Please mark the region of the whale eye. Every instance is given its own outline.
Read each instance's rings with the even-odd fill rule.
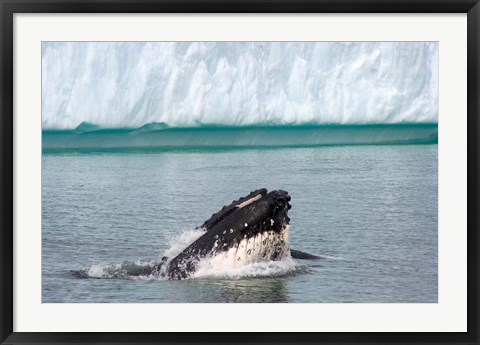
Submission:
[[[263,241],[263,245],[265,246],[267,241],[265,238]]]
[[[247,252],[247,255],[250,255],[251,254],[251,250],[250,248]]]

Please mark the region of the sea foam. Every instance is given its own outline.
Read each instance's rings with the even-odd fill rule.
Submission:
[[[190,244],[201,236],[205,231],[201,229],[194,229],[184,231],[170,241],[168,249],[155,260],[136,260],[135,262],[125,261],[120,263],[100,264],[95,264],[88,268],[79,270],[72,271],[73,275],[79,278],[114,279],[155,280],[165,280],[168,278],[153,274],[153,267],[159,263],[164,256],[171,258],[177,255]],[[286,257],[279,261],[257,262],[253,262],[242,266],[236,265],[229,260],[225,260],[224,253],[220,252],[218,255],[203,258],[199,261],[197,270],[189,279],[238,279],[264,277],[280,276],[304,272],[308,270],[305,266],[298,263],[290,257]]]

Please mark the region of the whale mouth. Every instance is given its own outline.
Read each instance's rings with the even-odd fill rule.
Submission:
[[[291,207],[289,202],[291,198],[286,191],[279,190],[277,191],[272,191],[262,198],[262,202],[268,204],[269,211],[264,213],[264,219],[252,225],[250,229],[238,237],[226,254],[227,260],[231,260],[240,265],[258,262],[281,260],[290,256],[289,232],[290,228],[288,211]],[[254,212],[257,205],[251,204]],[[257,206],[261,209],[261,204]]]
[[[198,262],[206,258],[218,257],[237,266],[251,263],[280,260],[291,255],[288,238],[290,218],[288,216],[288,211],[291,207],[289,202],[291,198],[285,190],[275,190],[268,193],[266,189],[259,189],[242,198],[235,200],[229,205],[222,208],[219,212],[215,213],[200,228],[206,232],[176,256],[170,259],[165,257],[159,267],[159,273],[164,274],[171,279],[185,279],[195,272]]]

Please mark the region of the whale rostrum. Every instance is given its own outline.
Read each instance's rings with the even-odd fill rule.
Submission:
[[[234,201],[229,205],[222,208],[219,212],[215,213],[199,227],[206,232],[176,256],[172,258],[163,257],[160,263],[154,267],[153,273],[167,278],[176,280],[188,278],[196,271],[199,261],[205,257],[222,256],[222,260],[227,260],[234,266],[239,266],[255,262],[274,261],[289,257],[301,259],[318,259],[319,257],[299,251],[290,250],[289,239],[290,219],[287,214],[291,207],[290,202],[291,198],[287,191],[277,190],[269,192],[264,188],[253,191],[246,196]]]

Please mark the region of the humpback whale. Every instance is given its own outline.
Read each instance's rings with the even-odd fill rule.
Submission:
[[[263,188],[252,192],[246,196],[234,201],[229,205],[222,208],[219,212],[215,213],[199,227],[206,232],[176,256],[172,258],[163,257],[158,265],[153,268],[153,274],[175,280],[185,279],[192,275],[196,270],[199,262],[202,258],[222,255],[224,260],[229,260],[232,265],[239,266],[255,262],[278,260],[288,257],[303,259],[318,259],[319,257],[299,251],[290,250],[289,239],[289,222],[288,211],[291,207],[290,202],[291,198],[287,191],[277,190],[269,192]]]

